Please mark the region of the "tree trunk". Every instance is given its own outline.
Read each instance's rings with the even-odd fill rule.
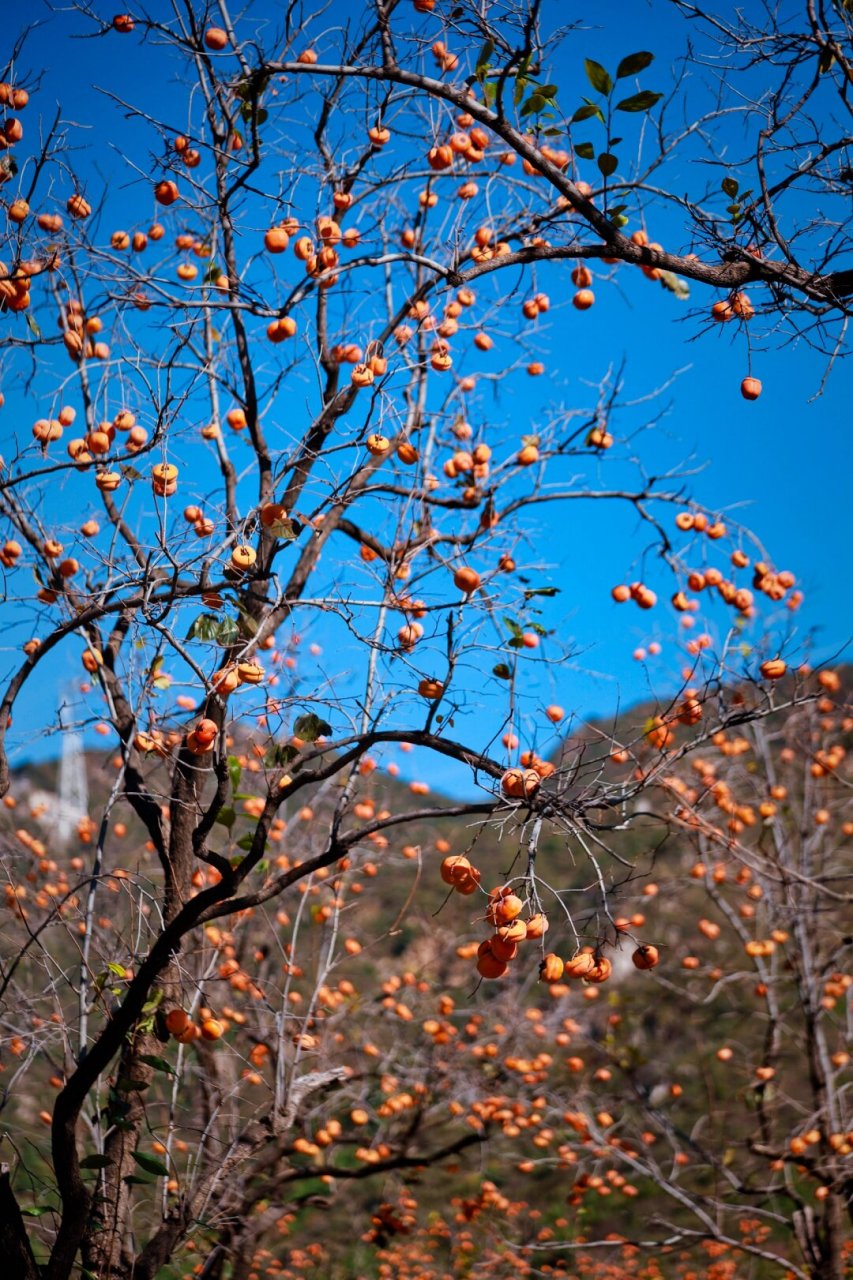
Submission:
[[[2,1164],[0,1168],[0,1258],[3,1264],[3,1280],[39,1280],[39,1270],[32,1252],[22,1214],[16,1198],[12,1189],[8,1165]]]

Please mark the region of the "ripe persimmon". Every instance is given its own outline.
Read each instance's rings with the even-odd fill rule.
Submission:
[[[511,768],[504,773],[501,779],[501,789],[505,797],[512,799],[531,799],[541,787],[541,779],[537,771],[531,768]]]
[[[508,966],[507,962],[498,959],[490,949],[479,955],[476,964],[477,970],[484,979],[496,979],[501,977],[507,972]]]
[[[237,673],[241,683],[250,684],[259,684],[263,682],[266,674],[263,667],[259,663],[251,661],[240,662],[237,666]]]
[[[226,47],[228,43],[228,36],[225,30],[216,26],[211,26],[204,32],[204,43],[207,48],[212,51],[220,51]]]
[[[213,742],[216,738],[219,732],[218,727],[214,721],[208,718],[203,718],[196,726],[194,731],[198,740],[203,744],[208,744]]]
[[[154,190],[155,201],[164,206],[171,206],[177,199],[179,194],[177,184],[172,180],[163,179],[156,184]]]
[[[469,566],[462,565],[454,572],[453,579],[455,586],[467,594],[471,594],[478,589],[481,583],[481,579],[480,574]]]
[[[82,220],[90,216],[92,211],[91,206],[80,193],[76,193],[68,199],[66,206],[68,212],[71,217],[78,220]]]
[[[257,559],[257,554],[253,548],[246,544],[239,544],[233,548],[230,559],[231,568],[239,573],[244,573],[253,567]]]
[[[564,973],[566,977],[579,979],[586,978],[595,967],[596,961],[591,951],[582,951],[564,963]]]
[[[166,1016],[165,1021],[166,1028],[172,1035],[177,1036],[185,1032],[187,1027],[190,1023],[190,1017],[183,1008],[172,1008]]]
[[[562,959],[554,953],[548,953],[544,957],[539,967],[539,976],[540,980],[548,983],[555,983],[560,982],[563,977],[564,971],[564,963]]]
[[[648,970],[655,967],[659,962],[659,953],[657,948],[649,944],[645,944],[638,947],[632,954],[631,959],[635,967],[640,970]]]

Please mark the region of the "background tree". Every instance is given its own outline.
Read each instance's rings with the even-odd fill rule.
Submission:
[[[801,324],[834,355],[849,296],[840,217],[798,218],[811,183],[840,204],[842,134],[803,163],[817,102],[844,109],[849,66],[823,18],[792,34],[771,118],[750,154],[762,179],[755,198],[733,172],[679,205],[698,254],[665,252],[643,226],[673,155],[699,140],[710,149],[727,104],[672,132],[660,93],[646,87],[652,53],[627,54],[611,71],[588,58],[582,105],[564,115],[568,89],[543,78],[561,32],[543,28],[538,4],[438,6],[373,4],[354,27],[335,28],[291,5],[277,22],[195,6],[91,21],[90,34],[122,45],[142,35],[188,88],[163,114],[115,99],[148,142],[127,152],[131,194],[153,186],[154,223],[111,181],[100,191],[61,115],[31,133],[24,44],[5,80],[4,383],[33,415],[32,433],[10,431],[0,492],[9,617],[28,634],[0,707],[4,736],[23,689],[71,651],[98,710],[69,711],[112,740],[112,772],[68,857],[22,826],[7,849],[10,931],[3,972],[10,1136],[32,1232],[5,1177],[3,1242],[19,1276],[155,1277],[192,1245],[205,1275],[250,1275],[263,1248],[333,1187],[459,1159],[497,1127],[510,1140],[553,1113],[579,1137],[557,1159],[581,1167],[572,1204],[608,1169],[641,1173],[679,1206],[673,1234],[791,1265],[793,1275],[841,1276],[846,1122],[819,989],[843,986],[838,938],[818,944],[807,918],[849,901],[821,830],[792,848],[771,813],[757,854],[731,825],[720,835],[703,813],[712,798],[746,829],[729,780],[702,763],[703,790],[685,785],[680,762],[730,730],[815,702],[809,685],[782,685],[800,593],[747,533],[689,498],[681,471],[654,480],[626,441],[649,407],[630,404],[620,375],[606,372],[584,406],[557,405],[512,423],[485,400],[516,372],[541,376],[546,268],[581,313],[596,303],[590,266],[634,265],[683,300],[688,279],[723,289],[713,320]],[[550,1035],[537,1001],[482,1044],[472,996],[463,1069],[446,1065],[443,1046],[462,1043],[454,988],[480,978],[551,982],[550,1008],[582,981],[591,1006],[629,934],[637,968],[654,968],[660,951],[615,913],[620,890],[651,871],[648,848],[619,842],[663,796],[662,824],[741,861],[782,914],[803,907],[802,927],[768,917],[758,943],[796,940],[796,1023],[811,1067],[808,1102],[758,1077],[759,1130],[742,1173],[715,1146],[694,1142],[695,1167],[682,1185],[635,1142],[635,1125],[653,1122],[631,1056],[620,1068],[637,1096],[618,1142],[607,1136],[616,1112],[567,1109],[559,1085],[522,1102],[491,1086],[496,1059],[528,1089],[546,1081],[550,1054],[507,1053],[504,1040]],[[637,580],[613,587],[614,607],[654,609],[662,583],[689,637],[676,691],[629,731],[554,753],[564,708],[544,700],[534,673],[544,639],[552,663],[561,653],[539,610],[557,589],[538,568],[539,512],[577,501],[630,505],[649,537]],[[437,844],[445,886],[468,900],[483,940],[457,944],[447,905],[419,968],[376,974],[357,956],[384,932],[392,946],[421,900],[421,850]],[[397,746],[452,759],[469,769],[478,794],[454,805],[430,800],[425,780],[390,794],[377,783],[379,756]],[[755,1069],[773,1073],[791,1030],[775,983],[763,978],[769,1035]],[[415,1229],[414,1201],[378,1210],[371,1245]],[[745,946],[750,926],[711,874],[707,890]],[[392,921],[379,912],[395,860],[404,871]],[[431,827],[464,817],[465,853]],[[727,1216],[750,1205],[756,1236],[735,1235]],[[680,1166],[684,1137],[661,1120],[657,1131]],[[754,758],[769,781],[773,755],[757,727]],[[712,18],[733,61],[754,55]],[[56,1090],[51,1107],[32,1109],[33,1082]],[[831,743],[817,762],[833,779],[842,760]],[[322,618],[325,653],[301,639]],[[745,665],[754,682],[746,695],[729,689]],[[424,1067],[422,1031],[435,1048],[434,1073]],[[50,1126],[49,1157],[35,1134]]]

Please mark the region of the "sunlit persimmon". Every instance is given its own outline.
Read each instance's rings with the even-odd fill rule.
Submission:
[[[530,799],[535,796],[541,785],[541,779],[538,773],[532,768],[513,768],[506,771],[501,778],[501,789],[505,797],[512,799]]]
[[[68,199],[66,207],[69,214],[72,218],[79,220],[83,220],[90,216],[92,211],[91,206],[80,193],[76,193]]]
[[[539,974],[540,980],[549,983],[553,983],[558,982],[562,979],[564,971],[564,963],[562,959],[554,953],[548,953],[543,958],[539,967]]]
[[[476,967],[479,974],[486,979],[496,979],[501,977],[507,972],[508,966],[507,962],[498,959],[491,950],[487,950],[482,955],[478,956]]]
[[[481,579],[480,574],[469,566],[462,565],[457,568],[453,575],[453,581],[455,586],[467,594],[471,594],[479,588],[481,583]]]
[[[189,1016],[183,1008],[172,1008],[165,1017],[165,1024],[167,1029],[172,1035],[177,1036],[186,1031],[186,1029],[190,1022]]]
[[[237,664],[237,674],[241,683],[253,685],[262,683],[266,674],[263,667],[259,663],[251,661],[245,661]]]
[[[163,179],[156,184],[154,190],[155,201],[164,206],[168,206],[174,203],[178,197],[178,188],[176,183],[171,180]]]
[[[392,445],[391,441],[385,436],[378,433],[369,435],[365,443],[369,453],[375,457],[381,458],[386,456],[391,451]]]
[[[214,51],[220,51],[226,47],[228,43],[228,36],[226,31],[222,28],[215,26],[211,26],[204,32],[204,43],[207,49]]]

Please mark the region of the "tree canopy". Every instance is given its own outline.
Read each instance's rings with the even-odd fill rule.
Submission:
[[[182,0],[109,17],[76,3],[74,37],[108,51],[101,117],[50,102],[50,78],[20,38],[2,78],[0,318],[6,422],[0,492],[5,604],[15,645],[0,694],[0,782],[8,928],[0,973],[11,1171],[0,1178],[0,1242],[19,1278],[208,1276],[297,1275],[314,1264],[406,1275],[425,1243],[411,1180],[527,1134],[517,1172],[539,1180],[528,1205],[487,1179],[445,1227],[461,1276],[477,1248],[489,1275],[565,1271],[579,1247],[687,1252],[812,1280],[843,1277],[851,1143],[844,877],[845,682],[839,672],[808,667],[799,577],[743,524],[693,496],[690,460],[647,461],[669,388],[634,393],[612,352],[572,404],[555,393],[570,352],[550,344],[548,316],[565,307],[578,319],[652,289],[700,340],[722,325],[744,349],[743,401],[761,413],[755,349],[807,349],[838,377],[850,307],[849,6],[816,4],[737,20],[675,0],[665,13],[691,33],[677,59],[649,48],[589,57],[587,25],[538,0],[374,0],[350,14],[344,4],[229,7]],[[561,666],[577,656],[553,609],[582,609],[568,563],[553,564],[558,529],[578,505],[631,519],[620,581],[599,580],[616,627],[645,626],[638,662],[664,655],[668,675],[640,713],[584,725],[553,694]],[[672,1027],[681,1080],[661,1079],[647,1050],[656,1018],[640,983],[703,1020],[705,1008],[759,1018],[763,1034],[741,1036],[737,1105],[726,1100],[732,1044],[716,1045],[705,1093],[744,1136],[720,1141],[663,1108],[660,1091],[702,1113],[700,1070]],[[66,844],[67,798],[53,771],[44,801],[6,749],[22,699],[70,669],[68,698],[37,713],[55,734],[70,778],[82,729],[109,752]],[[315,1223],[338,1186],[395,1186],[374,1212],[357,1262]],[[532,1241],[548,1173],[574,1171],[568,1206]],[[592,1197],[615,1193],[629,1206],[617,1240],[585,1219]],[[434,793],[432,759],[456,762],[468,789],[452,799]],[[665,1206],[650,1226],[629,1209],[651,1188]],[[715,954],[685,952],[683,907]],[[520,1225],[512,1240],[493,1240],[492,1209]],[[477,1219],[489,1242],[470,1246],[463,1223]],[[661,878],[681,905],[657,909]],[[594,540],[579,537],[579,555],[597,567]]]

